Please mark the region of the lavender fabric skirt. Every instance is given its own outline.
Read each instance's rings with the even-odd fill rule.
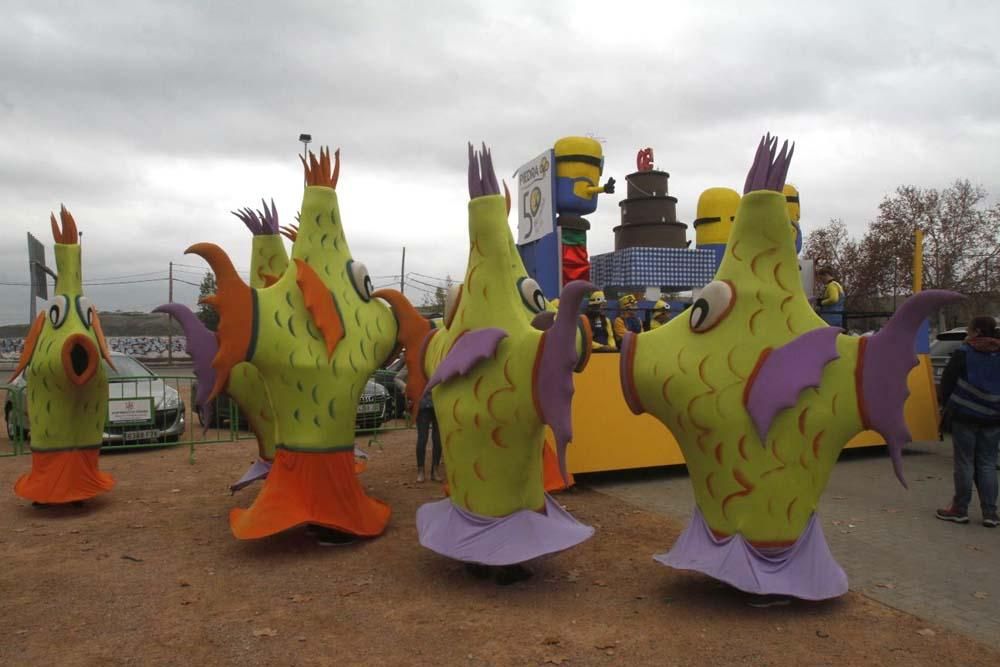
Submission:
[[[565,550],[590,538],[595,530],[577,521],[546,493],[544,513],[527,510],[522,510],[504,517],[488,517],[469,512],[454,505],[449,498],[423,505],[417,511],[416,524],[421,545],[444,556],[460,561],[494,566],[513,565]]]
[[[757,549],[739,535],[719,539],[711,531],[699,509],[695,508],[691,521],[669,552],[654,556],[654,560],[675,569],[698,571],[749,593],[784,595],[810,600],[821,600],[841,596],[848,591],[847,577],[830,552],[816,514],[811,516],[804,532],[791,546],[778,549]]]

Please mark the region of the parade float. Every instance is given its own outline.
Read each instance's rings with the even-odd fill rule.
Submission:
[[[621,223],[613,229],[615,250],[590,257],[590,280],[608,296],[608,313],[614,314],[617,296],[634,293],[640,300],[640,308],[649,309],[661,293],[690,293],[692,302],[716,274],[728,247],[741,197],[733,188],[714,187],[704,190],[699,197],[694,222],[695,248],[687,237],[688,226],[677,218],[677,199],[669,194],[669,173],[657,167],[650,147],[637,152],[636,171],[626,176],[627,196],[619,202]],[[575,376],[576,391],[573,414],[574,445],[567,458],[569,471],[579,473],[686,463],[675,433],[648,414],[633,416],[618,385],[619,363],[618,353],[595,353],[583,372]],[[553,296],[561,284],[558,279],[563,274],[560,242],[566,231],[559,225],[557,175],[548,168],[555,151],[544,153],[518,170],[519,193],[518,249],[530,274],[536,277],[548,296]],[[905,420],[914,439],[937,439],[937,403],[929,357],[927,327],[922,328],[916,340],[918,365],[909,372]],[[784,184],[782,191],[789,220],[788,234],[796,256],[802,247],[799,192],[794,185]],[[807,295],[812,293],[813,265],[810,259],[798,258],[797,280]],[[874,431],[865,430],[852,438],[846,447],[880,446],[886,440]],[[919,258],[915,258],[915,273],[919,275]]]

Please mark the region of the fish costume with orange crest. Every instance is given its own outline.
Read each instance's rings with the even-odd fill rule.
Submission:
[[[488,149],[477,155],[469,145],[469,261],[463,285],[450,295],[443,327],[432,330],[399,292],[385,289],[374,294],[390,302],[400,323],[400,342],[405,346],[409,377],[406,393],[415,403],[425,391],[431,391],[441,431],[450,497],[421,507],[416,517],[420,543],[439,554],[479,566],[511,566],[574,546],[590,537],[594,529],[580,524],[544,492],[542,451],[545,425],[552,427],[559,466],[565,475],[565,453],[572,436],[570,413],[573,392],[572,373],[585,367],[591,347],[589,328],[577,312],[584,297],[595,286],[579,280],[564,287],[558,310],[540,327],[532,326],[535,318],[543,319],[548,306],[536,282],[525,275],[508,224],[509,201],[501,194]]]
[[[54,294],[32,325],[13,376],[25,371],[32,454],[31,471],[17,480],[13,489],[17,495],[40,504],[55,504],[82,501],[112,490],[115,480],[98,469],[98,460],[108,409],[108,379],[101,358],[113,367],[96,309],[82,292],[81,250],[77,228],[72,215],[62,206],[60,213],[61,225],[51,216],[57,272]]]
[[[621,355],[621,382],[626,401],[636,415],[647,411],[665,424],[679,442],[693,483],[696,508],[692,520],[670,552],[655,559],[670,567],[700,571],[750,593],[790,595],[806,599],[827,599],[847,592],[847,577],[829,552],[815,508],[843,446],[856,434],[870,428],[886,439],[895,474],[903,481],[901,450],[910,439],[903,412],[909,370],[917,364],[913,343],[923,320],[939,306],[963,298],[956,293],[930,290],[912,295],[875,336],[862,338],[844,335],[839,328],[827,326],[813,311],[802,288],[796,257],[795,235],[782,189],[792,154],[787,145],[777,152],[777,139],[767,136],[760,142],[717,274],[683,315],[650,332],[625,335]]]
[[[390,517],[390,507],[366,495],[355,476],[354,434],[357,403],[369,376],[385,361],[395,346],[397,328],[392,313],[383,303],[372,299],[372,284],[365,267],[351,257],[340,216],[335,189],[339,173],[339,150],[334,164],[326,149],[303,160],[307,184],[302,201],[300,222],[287,268],[273,285],[254,289],[242,281],[225,252],[213,244],[196,244],[187,250],[208,260],[217,277],[218,294],[204,299],[219,311],[218,351],[211,365],[216,373],[212,395],[222,392],[239,366],[247,363],[258,372],[274,413],[276,454],[264,487],[249,509],[233,509],[229,519],[233,534],[240,539],[262,538],[302,524],[318,525],[357,536],[372,537],[382,533]]]

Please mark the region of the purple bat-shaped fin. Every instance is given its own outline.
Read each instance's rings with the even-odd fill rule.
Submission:
[[[218,350],[218,344],[215,334],[206,327],[189,308],[181,304],[171,303],[156,307],[153,312],[165,313],[177,320],[185,332],[186,340],[186,350],[192,359],[195,375],[198,381],[198,392],[194,398],[196,405],[201,409],[206,431],[211,421],[213,406],[208,398],[215,383],[215,370],[211,364]]]
[[[443,383],[457,376],[463,376],[467,374],[480,362],[493,357],[501,340],[508,336],[507,332],[498,328],[483,328],[469,331],[458,338],[437,368],[427,384],[425,391],[429,391],[435,386]]]
[[[822,327],[803,334],[784,345],[771,351],[757,369],[746,392],[746,408],[751,417],[760,440],[763,445],[772,422],[782,410],[795,405],[801,392],[806,388],[820,386],[823,369],[827,364],[839,357],[836,347],[836,341],[841,329],[833,327]]]
[[[902,448],[912,440],[904,418],[904,404],[909,394],[907,380],[909,371],[918,363],[914,350],[914,340],[925,318],[943,305],[963,299],[963,295],[954,292],[941,290],[927,290],[908,298],[878,333],[865,341],[862,363],[862,386],[858,388],[862,393],[864,410],[869,428],[878,432],[886,439],[895,474],[905,488],[907,485],[902,472]]]
[[[553,431],[560,470],[564,480],[568,482],[565,457],[568,444],[572,438],[572,418],[571,409],[574,390],[572,375],[580,360],[576,347],[576,336],[578,328],[580,306],[586,294],[597,289],[594,285],[585,281],[573,281],[566,285],[561,292],[559,304],[554,323],[546,330],[534,388],[535,396],[542,413],[543,420]]]

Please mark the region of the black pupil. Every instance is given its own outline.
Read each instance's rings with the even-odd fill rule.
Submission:
[[[373,285],[370,276],[366,275],[364,279],[364,286],[366,293],[370,294],[373,290]]]
[[[709,313],[709,305],[706,299],[702,298],[699,298],[692,307],[692,313],[691,317],[692,327],[696,328],[702,325]]]
[[[50,319],[54,325],[58,320],[58,306],[54,305],[51,306],[49,311]]]
[[[545,298],[540,289],[533,292],[533,300],[535,304],[540,310],[544,309],[545,305]]]

